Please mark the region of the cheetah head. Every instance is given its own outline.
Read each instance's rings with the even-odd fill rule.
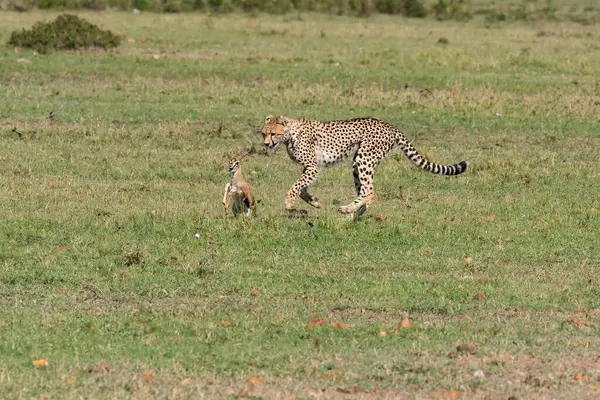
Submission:
[[[274,116],[270,115],[266,117],[262,130],[264,141],[264,145],[270,149],[274,149],[279,143],[283,135],[285,134],[288,123],[288,118],[281,116]]]

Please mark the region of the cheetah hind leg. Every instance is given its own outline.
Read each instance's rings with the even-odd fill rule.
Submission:
[[[373,192],[373,180],[372,175],[367,174],[365,169],[361,170],[360,166],[364,163],[364,152],[360,148],[354,156],[353,167],[353,175],[355,187],[357,193],[357,197],[353,202],[348,205],[340,207],[339,210],[342,213],[348,214],[355,213],[354,217],[357,218],[364,214],[376,196]]]
[[[377,199],[377,195],[372,193],[363,197],[359,197],[350,204],[339,208],[339,211],[346,214],[355,213],[357,217],[362,215],[371,205],[373,201]]]

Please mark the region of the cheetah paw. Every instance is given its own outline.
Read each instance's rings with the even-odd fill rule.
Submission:
[[[347,214],[354,213],[355,211],[355,207],[352,205],[346,205],[348,206],[343,206],[339,207],[338,211],[342,213]]]

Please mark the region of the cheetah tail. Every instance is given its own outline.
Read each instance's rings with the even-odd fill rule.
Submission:
[[[453,165],[444,165],[431,162],[424,158],[411,144],[405,136],[401,135],[397,138],[397,143],[401,150],[414,165],[420,168],[435,174],[452,176],[461,174],[465,172],[470,164],[468,161],[462,161]]]

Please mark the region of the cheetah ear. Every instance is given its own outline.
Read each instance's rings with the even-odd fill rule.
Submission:
[[[287,126],[288,120],[288,118],[284,116],[278,116],[277,119],[277,124],[284,125],[282,126]]]

